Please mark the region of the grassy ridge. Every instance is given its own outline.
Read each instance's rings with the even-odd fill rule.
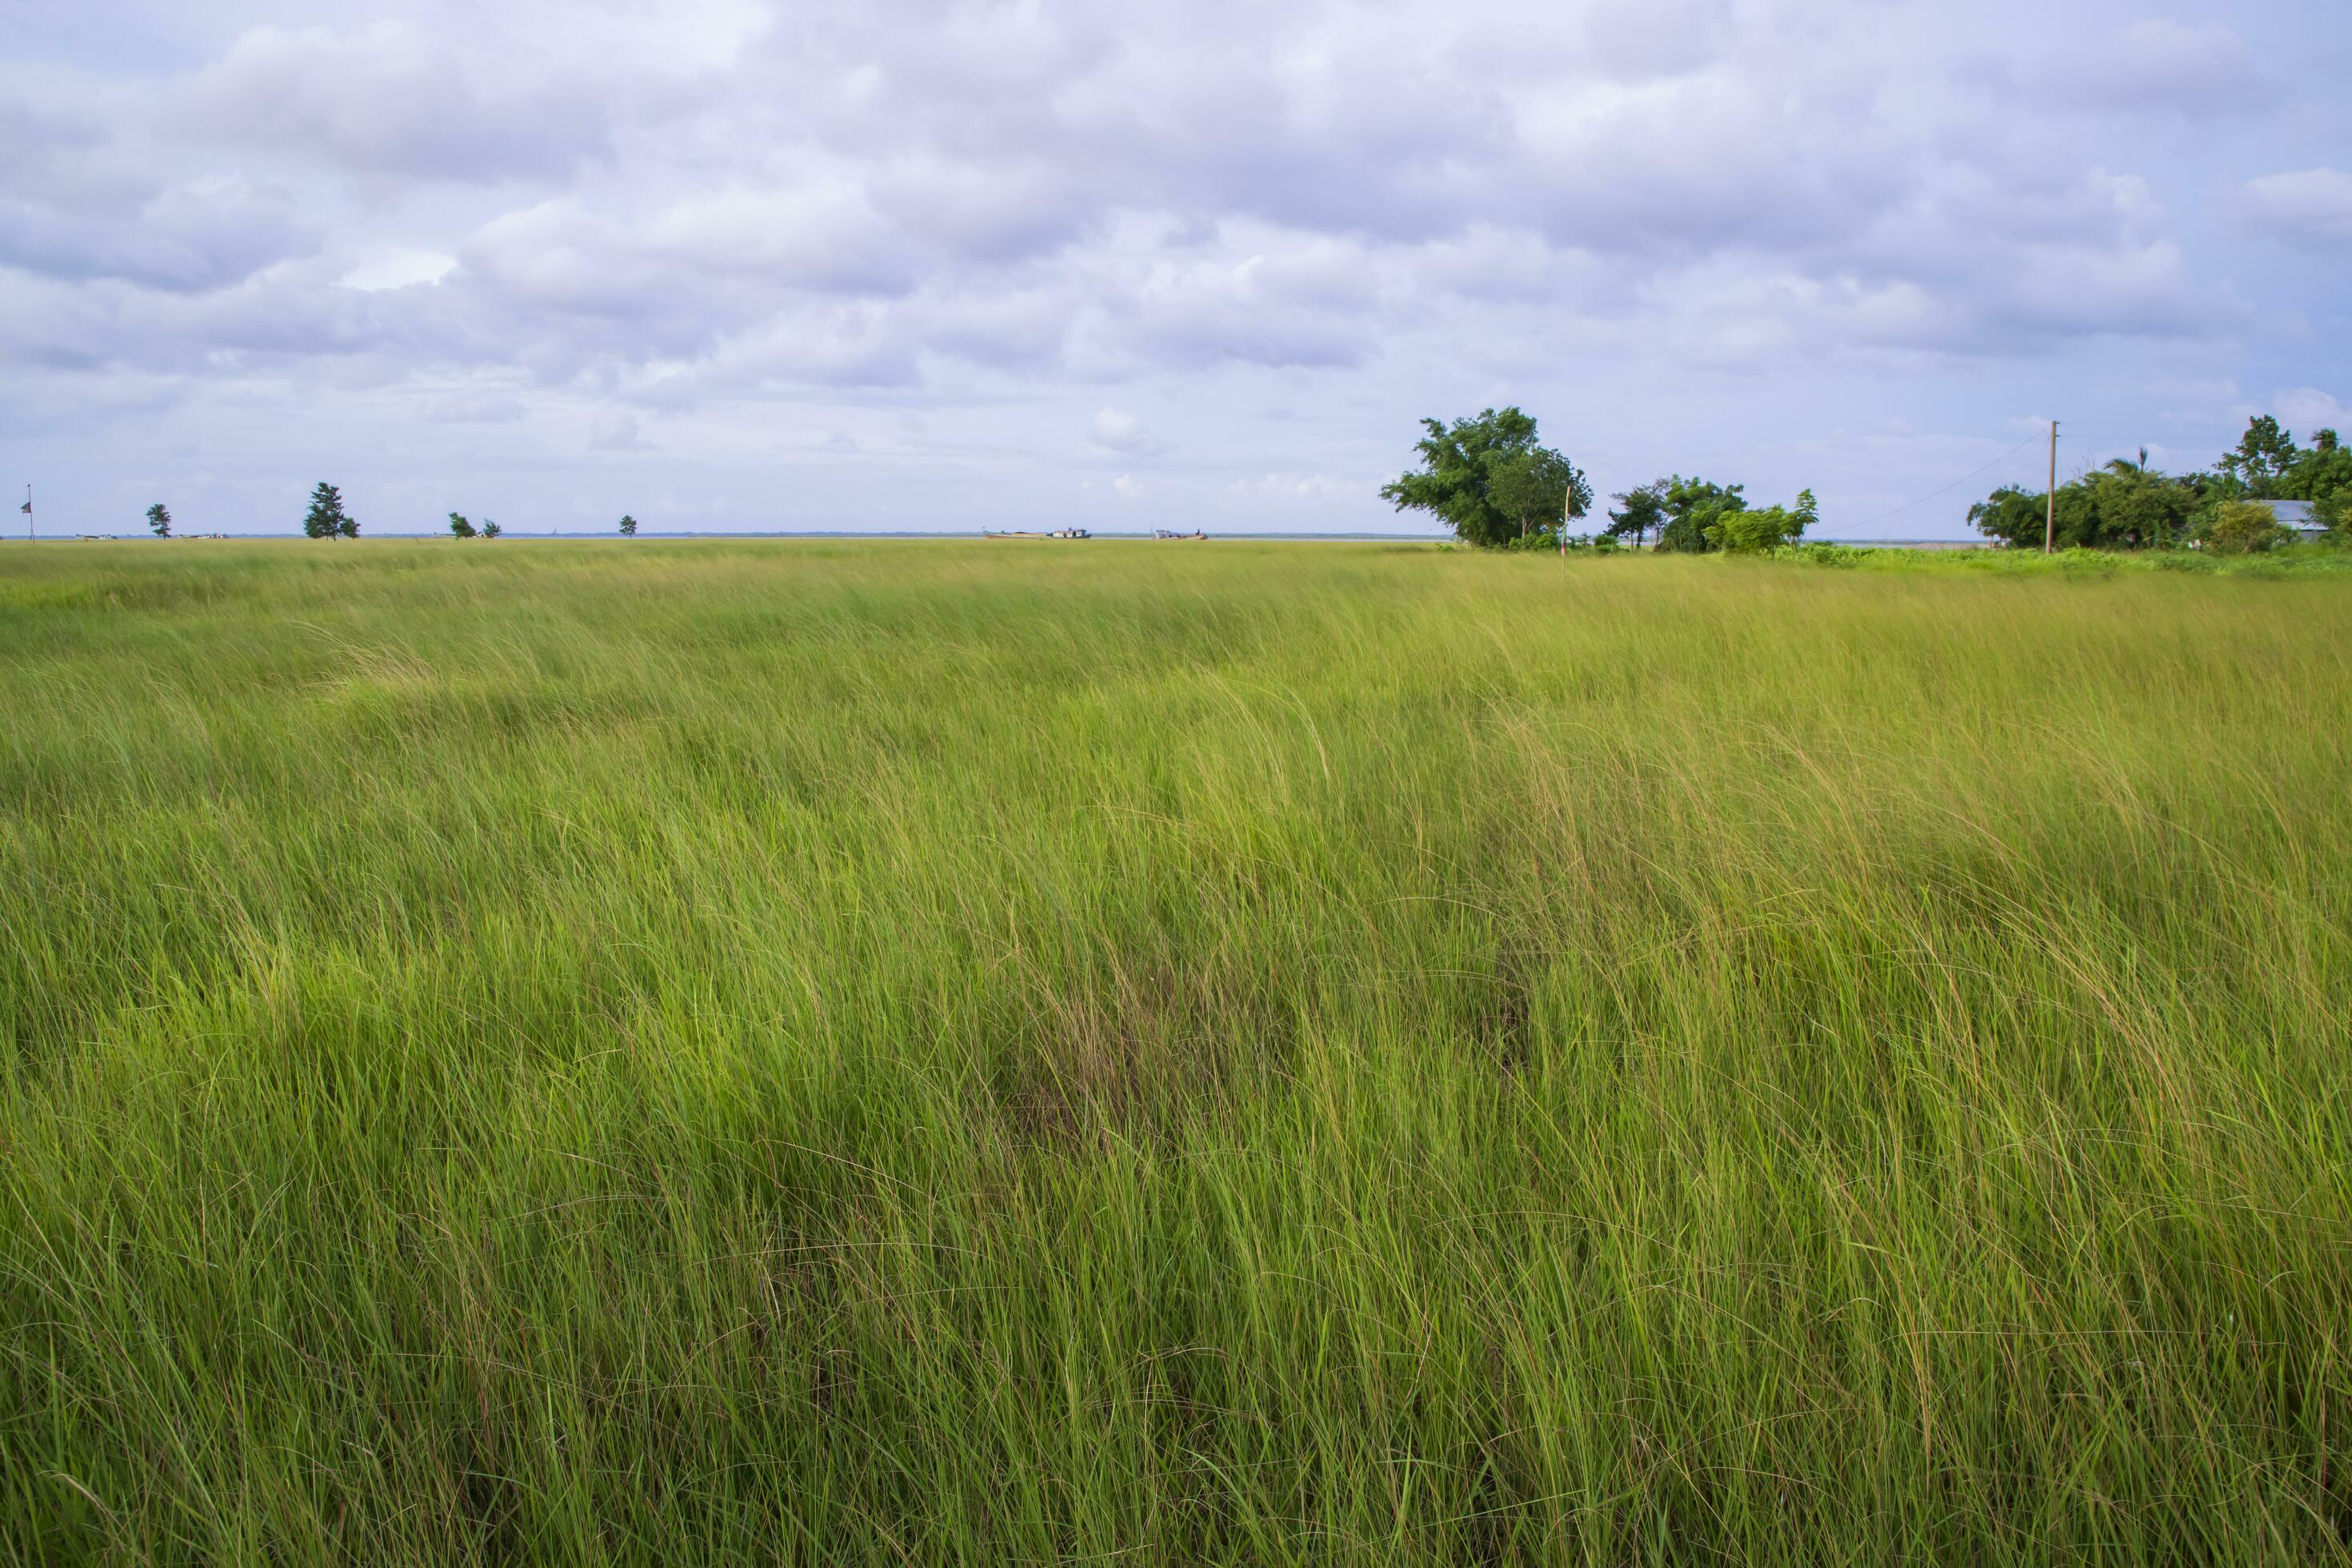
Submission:
[[[2352,582],[1822,571],[1716,561],[1510,559],[1366,547],[700,544],[467,548],[371,544],[16,552],[0,558],[0,1550],[21,1561],[1322,1561],[2256,1562],[2352,1560]]]

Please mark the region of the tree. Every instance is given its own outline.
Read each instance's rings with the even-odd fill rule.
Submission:
[[[356,538],[360,530],[356,521],[345,512],[339,488],[321,480],[314,489],[303,526],[306,536],[313,538]]]
[[[2145,451],[2137,462],[2120,458],[2060,486],[2053,507],[2046,493],[2005,486],[1969,509],[1969,521],[1981,532],[2013,548],[2041,549],[2046,531],[2058,547],[2097,549],[2169,549],[2182,542],[2193,532],[2198,515],[2211,498],[2212,483],[2208,476],[2168,477],[2147,464]]]
[[[2226,500],[2215,508],[2201,531],[2206,547],[2219,554],[2243,554],[2269,551],[2294,541],[2294,531],[2278,522],[2271,508],[2254,500]]]
[[[1736,553],[1767,553],[1793,542],[1818,520],[1817,503],[1811,490],[1801,490],[1793,508],[1772,507],[1751,510],[1743,505],[1719,510],[1717,521],[1707,526],[1703,536],[1712,548]]]
[[[1609,511],[1610,526],[1602,531],[1606,537],[1621,540],[1630,532],[1638,549],[1651,534],[1662,531],[1666,520],[1662,496],[1667,481],[1662,479],[1614,496],[1623,510]]]
[[[1444,425],[1436,419],[1423,419],[1424,437],[1415,445],[1423,467],[1382,488],[1381,494],[1399,510],[1423,510],[1442,518],[1464,542],[1482,547],[1502,547],[1564,516],[1583,516],[1593,493],[1583,474],[1559,452],[1538,446],[1536,421],[1514,406]]]
[[[2327,531],[2331,540],[2352,542],[2352,486],[2336,490],[2314,502],[2313,519]]]
[[[2168,549],[2184,541],[2190,530],[2201,499],[2192,484],[2166,476],[2148,466],[2145,448],[2137,463],[2118,458],[2080,481],[2087,487],[2098,547],[2130,549]]]
[[[150,506],[146,512],[146,521],[158,538],[170,538],[172,520],[167,508],[163,503],[158,502]]]
[[[1986,500],[1970,505],[1967,520],[1983,535],[2011,548],[2038,547],[2042,542],[2044,515],[2042,495],[2014,486],[1997,488]]]
[[[2252,417],[2238,446],[2221,458],[2220,469],[2244,486],[2249,494],[2257,499],[2278,499],[2278,487],[2299,456],[2294,440],[2273,416],[2264,415]]]
[[[1569,519],[1583,517],[1591,503],[1592,489],[1585,476],[1561,454],[1549,448],[1536,448],[1500,458],[1491,465],[1488,480],[1488,499],[1507,518],[1516,521],[1520,541],[1564,531]]]
[[[620,533],[625,537],[634,537],[636,533],[639,526],[637,521],[631,515],[625,514],[619,521],[618,528]]]
[[[461,514],[452,511],[448,516],[448,528],[453,536],[461,539],[476,537],[478,531],[468,519]]]
[[[497,539],[501,535],[502,530],[494,521],[486,519],[480,529],[480,536],[486,539]]]
[[[1725,486],[1696,478],[1686,479],[1677,475],[1657,482],[1666,522],[1660,531],[1657,549],[1666,552],[1704,552],[1717,547],[1708,538],[1710,530],[1719,530],[1726,515],[1747,509],[1743,485]]]
[[[2352,449],[2342,445],[2336,430],[2322,429],[2315,433],[2311,446],[2302,450],[2279,484],[2280,498],[2321,503],[2340,493],[2352,490]]]

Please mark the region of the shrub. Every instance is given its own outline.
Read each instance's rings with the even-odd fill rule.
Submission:
[[[2254,501],[2226,501],[2214,508],[2200,531],[2203,543],[2215,553],[2235,555],[2267,552],[2294,542],[2294,531],[2279,523],[2270,508]]]
[[[1830,542],[1788,544],[1774,552],[1778,557],[1820,566],[1851,568],[1877,554],[1877,551],[1869,547],[1846,545]]]

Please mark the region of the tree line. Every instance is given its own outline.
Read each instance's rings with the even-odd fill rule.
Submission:
[[[1559,451],[1541,445],[1536,419],[1514,405],[1452,422],[1424,418],[1419,466],[1379,492],[1399,510],[1424,510],[1446,524],[1464,543],[1483,548],[1613,548],[1627,542],[1666,552],[1759,553],[1796,543],[1819,521],[1815,497],[1806,489],[1790,505],[1752,506],[1742,486],[1675,474],[1615,495],[1604,526],[1583,533],[1572,531],[1592,505],[1595,492],[1582,470]],[[2332,429],[2322,429],[2302,447],[2273,416],[2252,417],[2242,438],[2208,471],[2169,476],[2152,466],[2144,448],[2137,460],[2119,458],[2074,479],[2050,492],[2004,486],[1969,509],[1969,521],[1985,536],[2005,545],[2039,549],[2047,530],[2055,547],[2124,550],[2199,547],[2231,553],[2271,549],[2294,539],[2265,501],[2307,500],[2315,521],[2334,537],[2352,539],[2352,452]]]
[[[1969,520],[1983,535],[2011,546],[2040,548],[2047,533],[2056,547],[2110,550],[2169,549],[2194,544],[2227,552],[2263,550],[2292,541],[2294,535],[2262,501],[2309,501],[2315,522],[2338,537],[2352,535],[2352,454],[2333,429],[2319,430],[2302,447],[2273,416],[2252,417],[2242,438],[2209,470],[2170,476],[2153,467],[2144,447],[2136,460],[2117,458],[2048,491],[2004,486],[1970,508]]]
[[[358,538],[360,523],[347,510],[338,486],[322,480],[314,487],[302,524],[303,535],[311,538]],[[495,521],[487,519],[478,526],[463,514],[452,510],[448,515],[448,531],[455,539],[499,539],[504,531]],[[159,539],[171,537],[172,517],[164,502],[157,501],[146,510],[147,524]],[[640,526],[633,515],[623,515],[616,528],[621,536],[635,537]]]
[[[1752,506],[1741,486],[1674,475],[1616,495],[1605,526],[1580,534],[1570,531],[1593,505],[1594,490],[1583,472],[1561,452],[1540,445],[1536,419],[1514,405],[1447,423],[1424,418],[1424,436],[1416,445],[1422,466],[1383,487],[1380,494],[1398,510],[1427,510],[1449,526],[1462,542],[1480,548],[1617,548],[1627,541],[1667,552],[1757,553],[1794,543],[1819,518],[1812,491],[1801,490],[1791,505]]]

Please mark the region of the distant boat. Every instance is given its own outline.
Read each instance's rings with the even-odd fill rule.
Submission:
[[[1163,529],[1154,531],[1155,538],[1164,540],[1193,540],[1205,541],[1208,537],[1204,531],[1197,531],[1189,533]]]
[[[983,530],[983,537],[990,539],[1087,539],[1091,537],[1090,531],[1081,528],[1063,528],[1045,532],[1032,531],[994,531]]]

